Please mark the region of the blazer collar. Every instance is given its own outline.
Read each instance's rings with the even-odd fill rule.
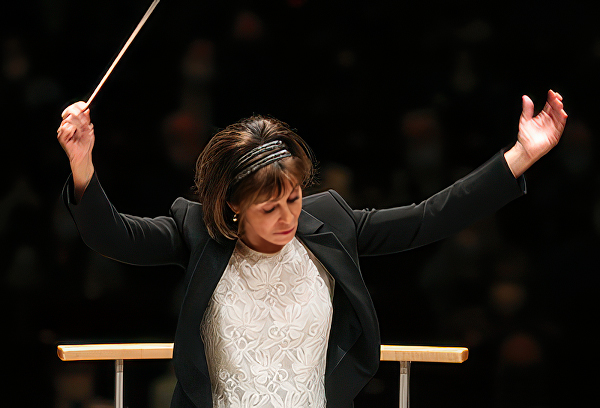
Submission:
[[[297,232],[300,235],[310,235],[316,233],[324,224],[323,222],[313,216],[303,209],[302,210],[300,216],[299,216]]]

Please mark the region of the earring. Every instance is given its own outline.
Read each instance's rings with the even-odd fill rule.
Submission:
[[[234,213],[233,220],[233,222],[237,222],[238,221],[237,214]]]

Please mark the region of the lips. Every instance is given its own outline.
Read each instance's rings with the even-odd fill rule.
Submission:
[[[293,232],[295,228],[296,227],[292,227],[291,229],[284,231],[276,233],[276,234],[281,235],[287,235]]]

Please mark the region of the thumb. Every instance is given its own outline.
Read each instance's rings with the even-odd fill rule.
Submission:
[[[522,112],[521,117],[526,120],[529,120],[533,118],[534,109],[534,105],[532,100],[526,95],[523,95],[522,100]]]

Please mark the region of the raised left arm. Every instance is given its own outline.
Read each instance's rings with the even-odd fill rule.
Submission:
[[[534,105],[531,99],[525,95],[523,97],[523,110],[520,118],[518,138],[514,146],[504,154],[507,163],[511,171],[515,177],[519,177],[538,160],[552,149],[559,141],[565,126],[567,115],[563,108],[562,96],[550,89],[546,103],[543,109],[538,115],[534,116]]]

